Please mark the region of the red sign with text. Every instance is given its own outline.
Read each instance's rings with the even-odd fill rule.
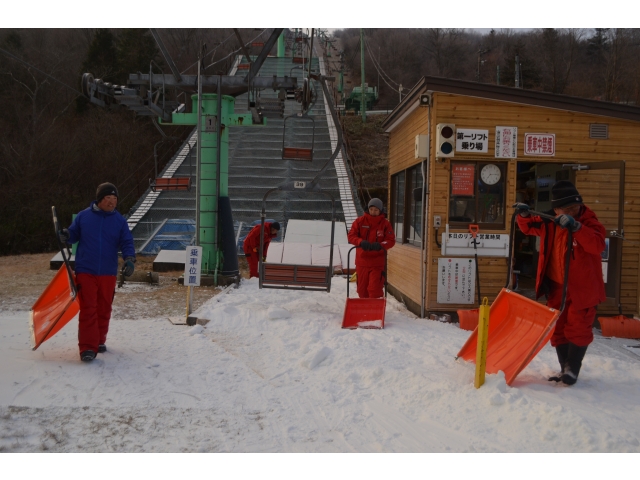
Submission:
[[[475,171],[475,164],[452,164],[452,195],[474,196]]]

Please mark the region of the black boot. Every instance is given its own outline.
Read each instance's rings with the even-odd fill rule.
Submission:
[[[565,367],[569,353],[569,343],[565,343],[567,344],[562,344],[555,347],[560,365],[560,372],[553,376],[549,377],[549,381],[561,382],[562,377]]]
[[[588,346],[580,347],[572,343],[568,343],[569,347],[567,362],[561,379],[564,384],[568,385],[572,385],[576,383],[581,367],[583,359],[586,353]]]

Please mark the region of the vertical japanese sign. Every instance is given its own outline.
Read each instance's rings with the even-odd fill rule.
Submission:
[[[475,173],[475,164],[464,164],[452,163],[452,186],[451,195],[457,195],[472,196],[474,195]]]
[[[202,246],[188,246],[186,252],[184,279],[184,286],[199,286],[201,277],[202,253]]]
[[[517,158],[517,127],[496,126],[495,145],[495,158]]]
[[[468,153],[488,153],[488,130],[464,129],[456,128],[456,151]]]
[[[525,133],[524,146],[524,154],[531,156],[555,156],[555,134],[535,134]]]
[[[473,258],[438,258],[438,275],[437,302],[443,304],[473,304],[475,293],[475,266]]]

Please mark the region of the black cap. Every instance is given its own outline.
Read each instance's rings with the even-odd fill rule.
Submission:
[[[105,196],[112,195],[118,197],[118,193],[117,189],[113,184],[109,183],[104,183],[99,185],[96,192],[96,200],[98,204]]]
[[[555,183],[551,189],[552,203],[552,208],[558,208],[576,204],[582,204],[583,201],[581,196],[572,182],[564,180]]]
[[[271,223],[271,228],[275,229],[279,231],[280,230],[280,226],[279,222],[275,222]]]

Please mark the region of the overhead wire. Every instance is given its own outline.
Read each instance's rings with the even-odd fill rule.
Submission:
[[[31,64],[20,58],[5,50],[0,47],[0,52],[11,58],[20,62],[35,70],[56,82],[62,85],[76,93],[83,96],[85,95],[77,89],[61,81],[49,74],[43,71]]]
[[[225,44],[229,39],[235,36],[234,32],[231,35],[221,42],[215,47],[211,53],[211,59],[213,62],[213,56],[218,48]],[[196,61],[184,70],[184,71],[180,73],[183,74],[196,65],[197,65],[198,61]]]
[[[372,53],[367,40],[365,38],[365,45],[373,64],[375,68],[382,78],[385,83],[393,90],[397,90],[401,85],[393,80],[382,68],[376,60]],[[385,78],[385,74],[387,76],[390,82],[394,83],[397,86],[395,87],[389,84]],[[408,88],[403,87],[401,91],[409,91]]]
[[[233,51],[229,54],[223,58],[217,61],[206,66],[205,69],[217,64],[220,63],[238,52],[242,49],[242,46],[237,49]],[[261,33],[248,42],[251,43],[261,36],[268,29],[263,29]]]
[[[56,78],[17,56],[1,48],[0,49],[0,53],[2,53],[8,57],[13,59],[42,74],[72,91],[80,96],[85,97],[84,93],[73,87],[72,87]],[[146,162],[154,157],[153,154],[138,165],[140,166],[131,172],[129,176],[122,181],[122,184],[126,184],[131,178],[136,173],[144,166]],[[135,189],[123,196],[122,201],[126,200],[135,190]],[[169,151],[165,151],[165,153],[161,156],[161,160],[165,158]],[[174,127],[173,131],[175,132],[179,127]],[[171,135],[170,138],[178,138]],[[267,29],[260,33],[257,38]],[[158,129],[160,127],[156,125]]]

